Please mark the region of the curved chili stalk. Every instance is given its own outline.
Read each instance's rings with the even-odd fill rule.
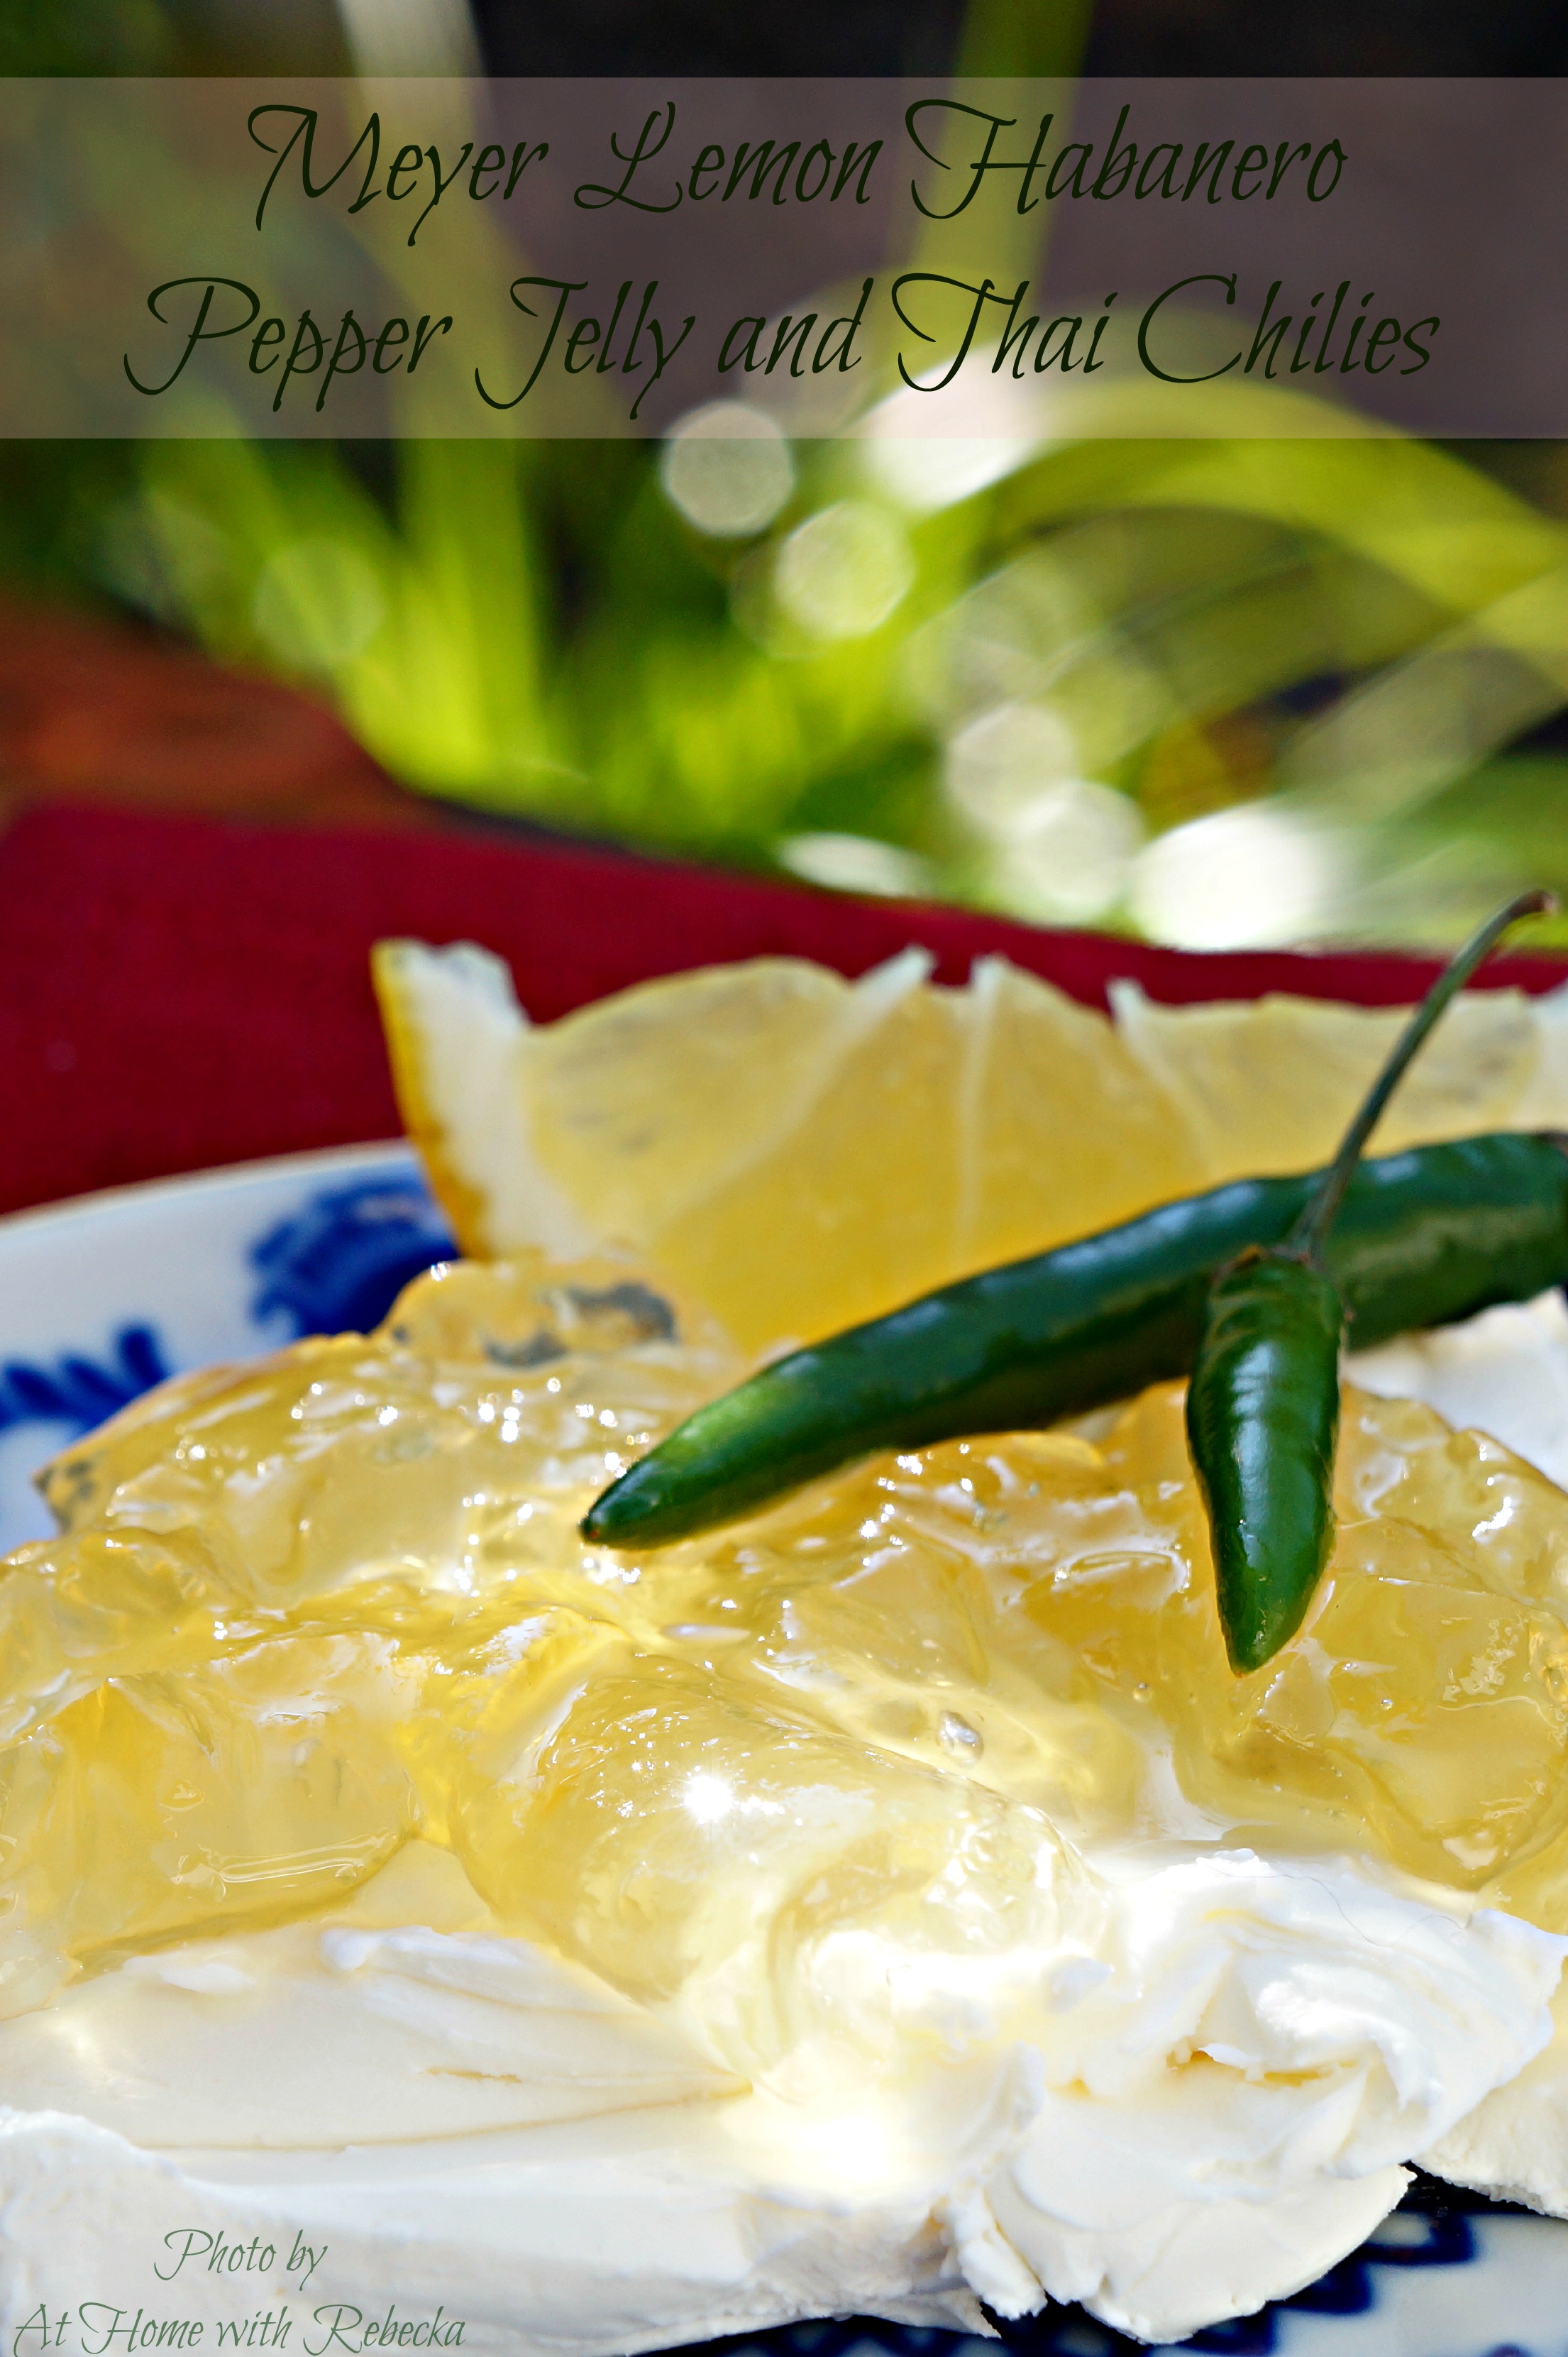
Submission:
[[[1220,1621],[1231,1667],[1241,1674],[1263,1666],[1298,1630],[1326,1567],[1333,1539],[1332,1488],[1339,1413],[1338,1361],[1346,1318],[1345,1297],[1323,1260],[1329,1235],[1367,1141],[1403,1075],[1437,1021],[1508,928],[1522,917],[1556,907],[1552,894],[1536,892],[1517,899],[1480,928],[1439,977],[1405,1028],[1283,1243],[1246,1251],[1219,1273],[1212,1285],[1188,1388],[1187,1419],[1189,1445],[1211,1532]]]

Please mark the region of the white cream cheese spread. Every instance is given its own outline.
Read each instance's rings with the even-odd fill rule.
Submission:
[[[1489,1910],[1470,1917],[1377,1889],[1356,1871],[1288,1868],[1230,1853],[1115,1864],[1126,1878],[1090,1887],[1064,1951],[976,1975],[963,1957],[912,1959],[885,1946],[822,1958],[850,2036],[748,2086],[714,2065],[701,2043],[524,1943],[480,1931],[366,1928],[365,1915],[464,1911],[447,1878],[392,1867],[350,1923],[297,1925],[165,1951],[100,1974],[0,2029],[0,2231],[8,2333],[43,2305],[94,2310],[93,2339],[111,2309],[233,2323],[281,2298],[296,2312],[296,2339],[357,2346],[392,2291],[401,2315],[463,2323],[462,2346],[651,2347],[846,2308],[983,2329],[976,2295],[1005,2316],[1074,2298],[1124,2330],[1165,2341],[1297,2287],[1365,2237],[1408,2181],[1400,2163],[1445,2135],[1545,2045],[1564,1944]],[[223,2254],[256,2246],[273,2261],[231,2273]],[[290,2253],[319,2253],[306,2283],[290,2282]]]

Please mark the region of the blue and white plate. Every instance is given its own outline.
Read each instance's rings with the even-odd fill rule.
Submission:
[[[0,1220],[0,1550],[53,1527],[30,1482],[34,1470],[51,1455],[165,1376],[220,1361],[256,1355],[305,1334],[366,1329],[381,1319],[404,1282],[455,1249],[409,1146],[397,1144],[310,1154],[102,1193]]]
[[[48,1457],[169,1372],[260,1353],[301,1335],[373,1326],[408,1279],[454,1248],[409,1147],[395,1144],[308,1155],[114,1191],[0,1221],[0,1547],[47,1534],[50,1524],[29,1477]],[[1568,2357],[1568,2226],[1493,2206],[1423,2179],[1367,2245],[1312,2287],[1251,2318],[1200,2332],[1185,2348],[1243,2357]],[[834,2319],[724,2344],[736,2357],[978,2357],[993,2343],[862,2319]],[[1055,2309],[1039,2319],[1002,2329],[1019,2357],[1132,2357],[1135,2346],[1077,2309]]]

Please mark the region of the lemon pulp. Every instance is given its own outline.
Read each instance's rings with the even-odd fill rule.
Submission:
[[[1347,1400],[1333,1566],[1302,1634],[1254,1678],[1231,1678],[1217,1628],[1204,1528],[1183,1445],[1179,1385],[1144,1394],[1097,1443],[1064,1433],[997,1435],[866,1462],[732,1530],[643,1557],[583,1546],[575,1519],[608,1475],[737,1372],[717,1331],[676,1332],[654,1292],[618,1265],[456,1265],[415,1283],[380,1334],[297,1344],[264,1362],[171,1384],[57,1463],[48,1480],[63,1534],[17,1552],[0,1580],[0,1971],[7,2010],[39,2002],[72,1971],[135,1948],[331,1905],[415,1835],[450,1847],[497,1918],[649,1999],[703,1986],[748,2052],[776,2050],[799,2025],[799,1957],[829,1929],[872,1922],[982,1952],[1047,1939],[1071,1845],[1181,1835],[1368,1857],[1568,1929],[1568,1498],[1497,1444],[1406,1402]]]

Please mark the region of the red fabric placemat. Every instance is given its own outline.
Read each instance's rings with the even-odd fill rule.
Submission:
[[[0,1211],[106,1186],[291,1150],[389,1136],[397,1125],[366,967],[371,942],[387,933],[479,941],[509,958],[529,1013],[542,1020],[650,975],[767,952],[810,956],[854,975],[913,942],[932,950],[940,979],[960,983],[976,953],[998,951],[1092,1005],[1115,975],[1133,975],[1155,996],[1174,1003],[1281,989],[1385,1005],[1416,996],[1432,964],[1395,956],[1186,955],[1092,935],[1047,932],[948,909],[847,899],[579,845],[462,828],[425,833],[263,827],[55,805],[27,811],[0,841]],[[1519,956],[1488,970],[1490,979],[1545,989],[1568,974],[1564,959]]]

